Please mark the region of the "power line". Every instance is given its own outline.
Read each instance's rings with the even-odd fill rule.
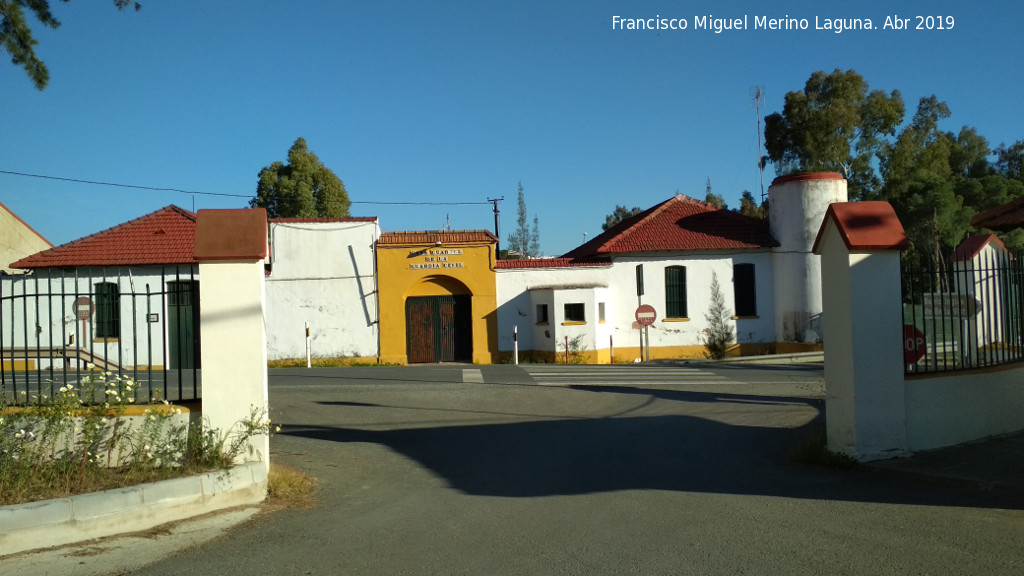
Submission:
[[[172,188],[156,187],[106,182],[25,173],[5,170],[0,170],[0,174],[43,179],[74,183],[107,186],[154,191],[183,193],[184,194],[227,197],[251,199],[252,195],[242,195],[236,194],[194,191]],[[483,205],[490,204],[490,202],[398,202],[373,201],[350,201],[351,204],[386,205],[406,205],[417,206],[440,205]]]
[[[173,192],[196,195],[200,195],[243,198],[250,198],[250,196],[233,194],[184,190],[180,189],[156,187],[115,183],[95,181],[25,173],[4,170],[0,170],[0,174],[4,174],[11,175],[43,179],[76,183],[107,186],[154,191]]]
[[[384,205],[413,205],[417,206],[434,205],[483,205],[490,204],[490,202],[393,202],[371,201],[350,201],[351,204],[361,204]]]

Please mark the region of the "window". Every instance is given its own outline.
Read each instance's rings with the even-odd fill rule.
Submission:
[[[669,266],[665,270],[666,318],[687,318],[686,279],[686,268],[683,266]]]
[[[585,322],[585,305],[582,303],[566,303],[564,306],[564,322]]]
[[[546,324],[549,322],[548,315],[548,304],[537,304],[536,307],[536,324]]]
[[[119,291],[117,283],[103,283],[95,284],[94,338],[118,338],[120,331],[120,312]]]
[[[735,264],[733,268],[734,299],[735,309],[735,313],[737,317],[750,317],[757,316],[755,276],[755,269],[754,264],[748,263],[742,264]]]
[[[598,305],[598,317],[599,323],[606,323],[605,307],[605,303],[601,301]]]

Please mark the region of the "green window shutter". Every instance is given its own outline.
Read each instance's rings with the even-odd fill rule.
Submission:
[[[686,284],[686,268],[683,266],[670,266],[665,268],[665,287],[666,301],[665,312],[667,318],[688,318]]]
[[[734,264],[733,271],[734,296],[735,314],[739,317],[749,317],[757,315],[755,272],[754,264],[748,263]]]
[[[120,334],[120,306],[118,285],[114,283],[97,283],[95,287],[95,301],[94,338],[118,338]]]

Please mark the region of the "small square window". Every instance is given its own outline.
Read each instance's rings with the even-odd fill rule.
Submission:
[[[566,303],[564,306],[564,321],[569,322],[586,322],[585,313],[585,305],[582,303]]]
[[[548,315],[548,304],[538,304],[536,307],[536,324],[546,324],[549,322]]]
[[[606,311],[604,302],[600,302],[598,305],[598,309],[599,323],[605,323],[606,319]]]

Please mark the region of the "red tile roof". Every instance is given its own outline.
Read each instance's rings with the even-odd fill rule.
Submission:
[[[607,265],[609,262],[595,261],[575,261],[569,258],[532,258],[530,259],[506,260],[500,260],[495,263],[495,269],[519,269],[542,268],[558,268],[582,266],[596,266]]]
[[[718,207],[680,194],[637,215],[627,219],[566,254],[566,258],[579,259],[615,254],[649,252],[752,249],[768,248],[779,245],[771,236],[767,222]]]
[[[271,223],[335,223],[358,222],[375,222],[379,219],[375,216],[369,217],[356,217],[334,218],[275,218],[267,219]]]
[[[58,267],[151,265],[195,263],[194,252],[196,224],[196,216],[191,212],[172,205],[108,229],[22,259],[12,264],[13,268],[37,268]]]
[[[999,238],[992,234],[976,236],[966,238],[955,250],[950,259],[955,262],[960,261],[970,261],[980,253],[985,247],[991,243],[1000,248],[1003,253],[1008,253],[1005,245]]]
[[[890,204],[882,201],[862,201],[830,204],[820,227],[813,246],[812,253],[819,254],[819,246],[829,221],[834,222],[848,250],[903,250],[910,246],[903,227]]]
[[[492,233],[486,230],[468,230],[466,231],[408,231],[383,233],[379,239],[377,244],[386,245],[425,244],[435,244],[439,241],[443,244],[454,243],[496,243],[497,239]]]
[[[1008,203],[986,211],[979,214],[972,219],[971,224],[978,228],[987,228],[993,230],[1009,231],[1018,228],[1024,227],[1024,197],[1020,197]]]

